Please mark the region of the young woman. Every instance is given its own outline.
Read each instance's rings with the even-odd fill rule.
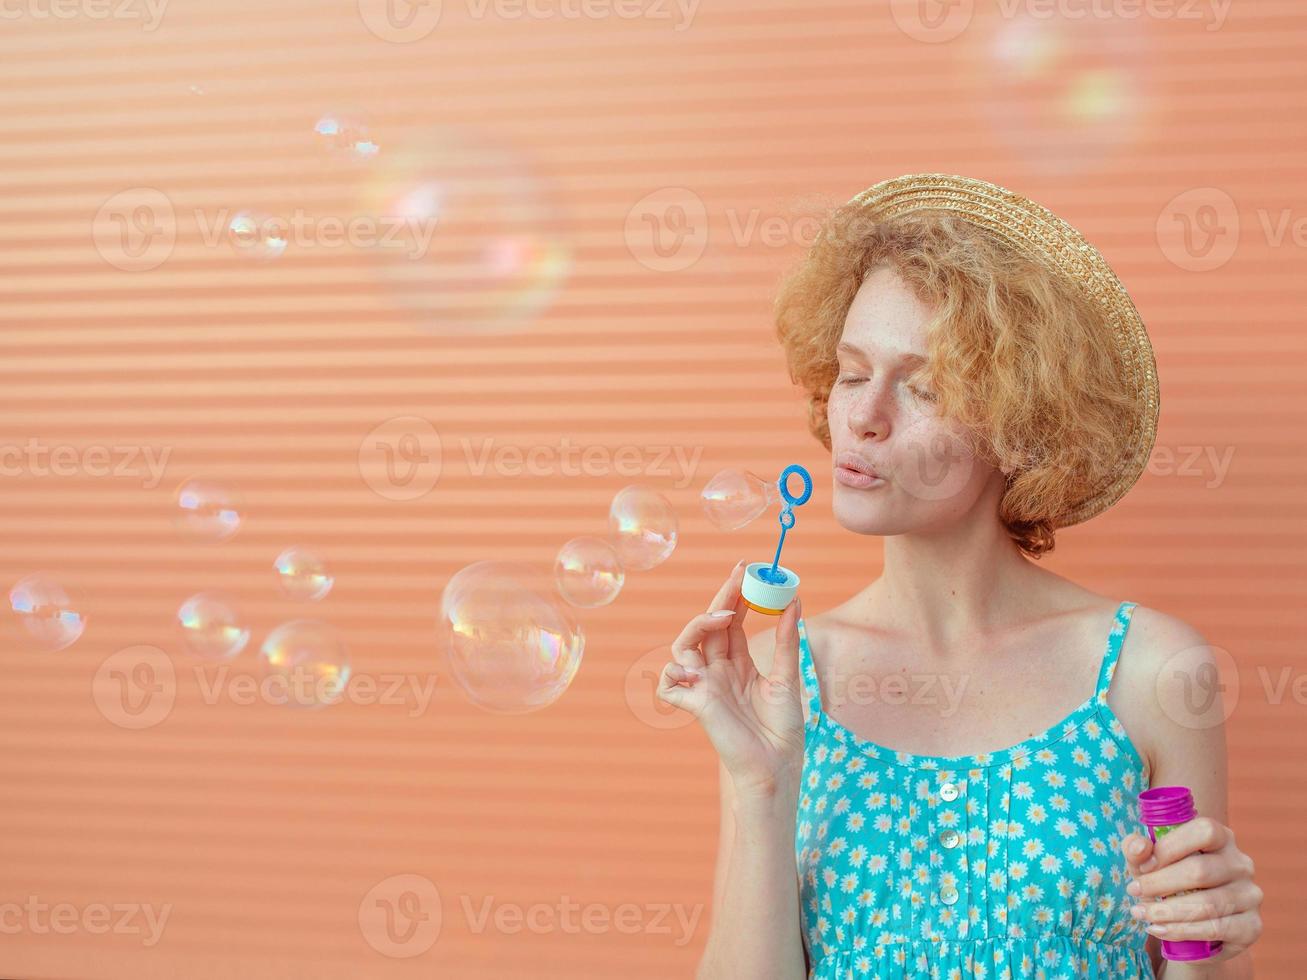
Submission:
[[[1034,563],[1054,547],[1054,529],[1088,519],[1118,500],[1140,475],[1153,445],[1158,405],[1153,353],[1134,305],[1097,250],[1051,212],[994,184],[928,173],[879,183],[829,215],[815,244],[782,287],[777,328],[794,378],[809,393],[811,431],[831,453],[835,516],[851,532],[883,538],[883,562],[867,557],[868,583],[839,606],[804,620],[799,598],[772,625],[746,636],[741,563],[678,638],[658,684],[660,699],[694,713],[720,756],[722,814],[712,930],[699,970],[700,978],[1168,978],[1249,976],[1262,894],[1227,824],[1225,739],[1219,698],[1196,715],[1188,685],[1215,664],[1200,632],[1174,616],[1089,590]],[[1190,786],[1201,816],[1152,846],[1138,822],[1137,794],[1151,785]],[[1199,964],[1163,960],[1159,939],[1221,939],[1222,951]]]

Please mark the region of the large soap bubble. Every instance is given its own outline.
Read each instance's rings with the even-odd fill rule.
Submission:
[[[402,305],[416,311],[422,328],[441,333],[500,333],[521,328],[549,306],[571,270],[572,260],[550,192],[529,161],[509,145],[492,141],[470,129],[444,127],[427,133],[409,145],[390,150],[370,169],[358,211],[376,219],[389,235],[371,251],[379,274]]]
[[[564,693],[578,671],[584,648],[584,634],[545,576],[528,566],[503,561],[479,561],[458,571],[443,590],[438,628],[453,677],[470,701],[495,712],[524,713],[550,705]]]

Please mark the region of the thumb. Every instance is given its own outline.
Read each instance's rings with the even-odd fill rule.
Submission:
[[[802,614],[801,598],[796,597],[783,612],[777,627],[776,639],[770,676],[793,690],[799,690],[800,639],[798,629],[798,622]]]
[[[1143,873],[1139,867],[1153,854],[1153,842],[1148,836],[1137,833],[1130,833],[1123,842],[1122,848],[1126,858],[1129,872],[1133,877],[1137,878]]]

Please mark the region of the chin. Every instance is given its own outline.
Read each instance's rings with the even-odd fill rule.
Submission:
[[[833,513],[840,526],[855,533],[881,535],[902,533],[902,521],[892,507],[885,506],[879,499],[875,501],[857,499],[858,491],[842,487],[836,495],[833,507]]]

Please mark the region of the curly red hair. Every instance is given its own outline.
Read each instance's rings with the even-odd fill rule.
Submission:
[[[852,201],[827,213],[812,247],[782,281],[775,307],[776,327],[793,382],[802,385],[808,397],[810,431],[828,450],[832,447],[826,408],[838,368],[835,353],[852,300],[870,271],[888,263],[933,314],[927,329],[928,361],[913,378],[936,393],[938,412],[962,424],[976,454],[1008,476],[997,516],[1023,552],[1034,559],[1052,550],[1059,516],[1110,478],[1129,447],[1124,443],[1138,409],[1136,396],[1124,381],[1118,354],[1098,322],[1101,316],[1091,299],[993,234],[946,212],[921,212],[877,223]]]

